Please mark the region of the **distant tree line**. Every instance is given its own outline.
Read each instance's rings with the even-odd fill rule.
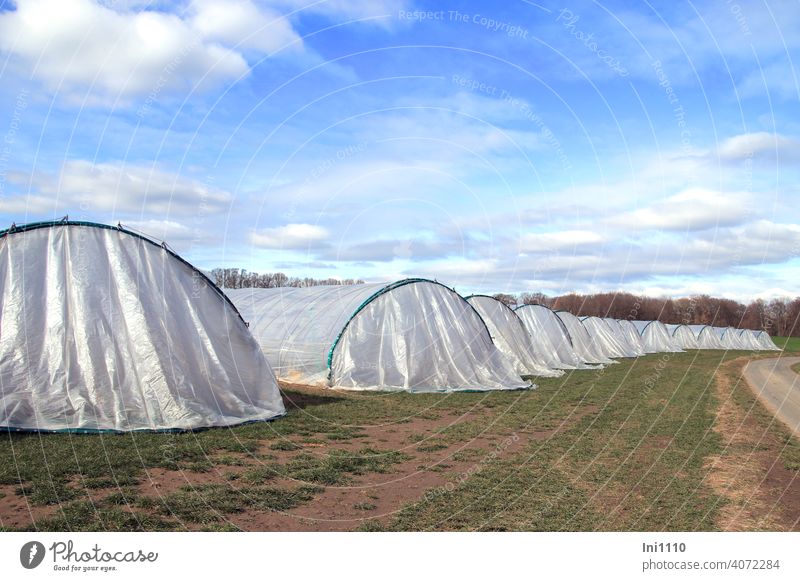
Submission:
[[[218,287],[231,289],[246,288],[307,287],[326,285],[344,285],[363,284],[364,280],[346,279],[316,279],[308,277],[301,278],[288,276],[283,273],[262,273],[250,272],[245,269],[233,268],[216,268],[211,271],[211,278]]]
[[[517,296],[501,293],[493,296],[511,307],[526,304],[541,304],[556,310],[565,310],[577,316],[597,316],[636,320],[658,320],[664,323],[681,324],[705,324],[717,326],[766,330],[771,336],[800,336],[800,298],[779,298],[768,301],[759,299],[746,304],[731,300],[702,295],[679,299],[644,297],[626,293],[608,293],[583,295],[574,293],[551,298],[541,293],[523,293]]]

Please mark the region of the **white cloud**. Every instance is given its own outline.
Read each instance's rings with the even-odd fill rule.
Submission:
[[[767,220],[759,220],[740,227],[709,233],[702,237],[689,241],[683,250],[697,261],[704,259],[717,268],[733,267],[771,263],[779,263],[800,256],[800,225],[777,223]]]
[[[33,175],[33,190],[28,194],[19,194],[5,198],[0,205],[0,212],[9,214],[50,216],[91,212],[95,214],[133,213],[162,216],[177,215],[200,215],[204,213],[217,213],[227,210],[233,200],[230,193],[178,175],[149,166],[114,163],[93,164],[82,160],[73,160],[65,163],[57,179],[45,174]]]
[[[736,136],[725,140],[719,145],[718,150],[719,157],[726,161],[738,161],[750,158],[800,159],[800,141],[782,135],[765,132],[755,132]]]
[[[36,78],[49,90],[72,102],[95,104],[125,103],[134,98],[202,89],[238,79],[250,73],[250,65],[264,55],[299,56],[300,62],[319,61],[319,56],[306,48],[291,19],[314,13],[330,18],[359,19],[379,23],[388,19],[372,18],[394,13],[406,3],[401,0],[308,2],[304,0],[187,0],[175,4],[132,0],[17,0],[12,3],[13,10],[0,11],[0,52],[14,57],[6,71],[16,70],[17,74]],[[327,70],[342,73],[341,65],[331,64]]]
[[[523,234],[520,238],[520,249],[524,252],[544,252],[575,248],[579,246],[592,245],[601,245],[605,240],[603,236],[595,232],[586,230],[566,230],[566,231],[542,233],[531,233]]]
[[[739,95],[745,98],[756,98],[763,99],[766,94],[773,98],[797,100],[800,95],[800,84],[796,70],[792,65],[790,60],[784,57],[764,66],[754,69],[739,82],[737,87]]]
[[[405,274],[413,276],[415,275],[428,277],[437,279],[444,282],[462,279],[462,277],[472,278],[476,276],[483,278],[490,278],[497,265],[495,261],[490,259],[476,259],[459,258],[430,264],[428,264],[423,267],[408,270]]]
[[[651,204],[646,207],[631,211],[610,219],[609,223],[629,230],[675,230],[694,231],[743,223],[753,214],[749,205],[749,194],[738,192],[723,192],[699,188],[692,188]]]
[[[247,48],[269,53],[291,45],[302,48],[302,41],[288,20],[278,13],[267,8],[256,6],[251,0],[194,0],[191,5],[195,15],[191,18],[191,25],[207,40],[218,41],[238,49]]]
[[[272,228],[262,229],[250,232],[249,241],[253,246],[263,248],[293,250],[307,249],[321,246],[329,236],[328,231],[323,227],[317,225],[298,223]]]
[[[184,242],[191,239],[193,235],[192,230],[185,225],[175,221],[167,220],[150,219],[148,220],[127,220],[121,223],[123,226],[131,230],[145,234],[155,239],[165,241],[173,245]]]
[[[0,13],[0,51],[14,55],[20,64],[51,91],[64,94],[73,99],[87,99],[91,102],[110,101],[217,84],[248,74],[249,66],[240,50],[249,49],[270,52],[299,39],[287,20],[271,11],[259,8],[248,0],[209,3],[202,0],[180,15],[160,10],[136,7],[138,11],[101,5],[90,0],[17,0],[16,10]]]

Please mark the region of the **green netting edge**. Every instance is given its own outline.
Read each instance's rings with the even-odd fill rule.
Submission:
[[[157,434],[172,434],[193,433],[202,432],[207,430],[223,428],[233,428],[251,424],[270,422],[283,417],[288,414],[285,412],[271,417],[263,419],[247,420],[234,424],[229,424],[210,426],[205,426],[194,428],[163,428],[157,429],[141,428],[129,430],[103,429],[75,428],[53,429],[22,428],[6,426],[0,426],[0,433],[11,433],[32,434],[36,433],[45,434],[77,434],[81,435],[96,434],[104,434],[123,435],[136,433]]]

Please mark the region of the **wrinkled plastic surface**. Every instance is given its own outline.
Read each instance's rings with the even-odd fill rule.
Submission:
[[[493,344],[487,327],[473,307],[452,290],[432,281],[415,280],[396,283],[265,289],[239,289],[227,291],[255,335],[278,377],[293,382],[362,390],[442,391],[518,389],[531,387],[529,383],[523,382],[509,361]]]
[[[619,358],[634,357],[635,353],[627,346],[625,339],[620,336],[621,332],[618,327],[616,330],[611,327],[607,321],[601,318],[592,316],[581,318],[582,322],[588,331],[594,343],[605,354],[610,357]]]
[[[644,355],[646,352],[642,338],[638,331],[637,327],[629,320],[623,319],[621,320],[616,320],[617,323],[630,348],[637,356]]]
[[[745,350],[748,348],[742,343],[737,330],[731,327],[712,327],[723,347],[729,350]]]
[[[695,334],[687,325],[681,324],[665,324],[669,334],[678,345],[680,347],[685,350],[688,349],[701,349],[700,344]]]
[[[225,426],[282,416],[284,409],[276,381],[260,349],[235,310],[205,278],[163,248],[124,231],[85,225],[63,224],[8,234],[0,239],[0,291],[3,297],[0,324],[0,427],[31,430],[163,430]]]
[[[665,325],[659,321],[630,321],[635,325],[641,336],[643,341],[644,347],[647,353],[674,352],[678,352],[683,351],[670,335]]]
[[[569,332],[559,317],[550,309],[541,305],[524,305],[516,308],[515,312],[524,323],[533,340],[536,351],[549,367],[555,369],[588,369],[595,368],[582,360],[573,349]]]
[[[755,333],[757,342],[762,350],[772,350],[779,351],[781,350],[774,342],[768,333],[764,331],[756,331]]]
[[[475,295],[466,299],[479,313],[488,327],[497,348],[508,357],[520,375],[532,375],[546,377],[556,377],[563,375],[563,371],[548,368],[545,362],[537,354],[531,338],[523,322],[511,308],[491,296]]]
[[[628,353],[627,357],[637,357],[645,353],[641,343],[642,342],[631,341],[630,337],[634,334],[637,336],[639,335],[635,331],[635,327],[633,327],[633,333],[628,332],[619,320],[611,318],[602,318],[611,329],[613,335],[621,345],[625,352]]]
[[[698,347],[699,349],[720,350],[724,350],[725,346],[721,342],[713,327],[706,325],[698,324],[688,325],[688,326],[694,334],[697,339]]]
[[[605,365],[615,363],[612,359],[605,355],[602,349],[594,340],[580,319],[574,315],[566,311],[557,311],[556,314],[561,320],[568,331],[572,342],[573,349],[580,358],[587,363],[599,365]]]
[[[748,329],[742,329],[738,331],[739,339],[740,343],[748,350],[755,351],[761,350],[760,346],[756,339],[755,333]]]

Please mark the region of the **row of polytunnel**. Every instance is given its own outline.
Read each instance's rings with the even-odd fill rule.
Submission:
[[[777,349],[765,332],[572,316],[534,304],[513,309],[489,296],[463,296],[441,283],[424,279],[407,279],[390,284],[223,290],[162,243],[125,228],[65,220],[13,226],[0,233],[0,430],[85,431],[185,430],[271,420],[286,413],[277,381],[358,390],[401,390],[410,392],[511,390],[533,388],[532,377],[557,377],[570,370],[596,369],[621,358],[688,349]]]
[[[658,321],[634,321],[595,317],[579,317],[564,311],[554,311],[542,305],[524,305],[513,309],[491,296],[475,295],[464,297],[443,284],[425,279],[408,279],[389,284],[371,284],[303,288],[239,289],[226,291],[251,328],[278,377],[290,382],[363,390],[440,391],[518,389],[532,386],[530,377],[555,377],[571,370],[593,369],[614,363],[616,359],[691,349],[747,350],[773,350],[778,349],[765,332],[706,326],[666,325]]]

